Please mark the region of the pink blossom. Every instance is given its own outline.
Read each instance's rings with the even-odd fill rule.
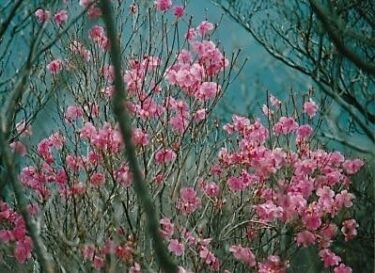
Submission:
[[[305,247],[309,245],[311,245],[315,243],[316,238],[315,234],[311,232],[306,230],[306,231],[299,232],[296,237],[296,241],[298,246],[304,245],[303,246]]]
[[[102,16],[102,12],[100,8],[94,5],[92,6],[88,9],[87,14],[89,19],[95,19],[101,16]]]
[[[114,81],[114,69],[113,65],[104,65],[102,69],[102,73],[104,77],[107,81],[112,82]]]
[[[130,273],[141,273],[141,268],[140,266],[136,261],[133,266],[130,267],[129,272]]]
[[[94,245],[92,244],[84,244],[81,248],[81,252],[84,260],[89,260],[90,262],[93,258],[96,250]]]
[[[172,236],[174,232],[174,225],[169,218],[161,218],[159,224],[160,222],[161,227],[160,232],[164,238],[168,238],[172,237]]]
[[[82,159],[78,156],[72,155],[74,154],[70,154],[66,156],[66,163],[68,168],[74,171],[79,171],[79,170],[82,166]]]
[[[156,7],[157,10],[160,11],[165,11],[171,8],[172,4],[172,0],[156,0],[154,3]]]
[[[148,134],[142,131],[142,129],[137,128],[133,130],[132,134],[132,138],[135,145],[141,146],[145,146],[149,144],[149,138]]]
[[[274,112],[273,111],[269,109],[267,105],[263,104],[262,109],[263,114],[269,118],[271,118],[271,116],[272,116]]]
[[[94,125],[90,122],[86,122],[83,127],[79,130],[80,134],[80,136],[82,139],[86,139],[91,140],[97,133],[97,131]]]
[[[298,126],[297,122],[293,119],[295,118],[288,117],[284,117],[284,116],[280,118],[279,122],[278,122],[273,126],[273,130],[277,135],[282,134],[287,134],[297,130]]]
[[[283,208],[279,206],[276,206],[271,200],[267,201],[267,202],[256,206],[256,212],[259,218],[263,221],[268,222],[273,221],[277,219],[282,217],[283,212]]]
[[[28,125],[24,119],[16,124],[16,127],[17,133],[21,135],[22,136],[31,136],[32,134],[32,127],[29,123]]]
[[[56,24],[60,26],[61,25],[65,23],[68,19],[68,12],[65,10],[61,10],[57,12],[54,15],[54,20],[56,23]]]
[[[27,153],[27,149],[25,145],[20,141],[15,141],[11,143],[10,142],[9,146],[13,152],[18,154],[22,156],[25,156]]]
[[[47,65],[47,69],[51,74],[55,75],[59,73],[63,68],[63,61],[59,59],[56,59],[52,61]]]
[[[99,186],[103,185],[105,181],[105,177],[104,174],[97,172],[99,173],[93,173],[90,177],[90,183],[95,186]]]
[[[361,160],[359,159],[355,159],[353,160],[346,160],[342,165],[344,169],[347,174],[352,175],[358,172],[364,164],[365,163]]]
[[[250,267],[254,267],[256,264],[255,256],[251,250],[251,249],[247,247],[243,247],[240,245],[234,245],[229,248],[229,251],[232,253],[236,259],[241,261]]]
[[[259,266],[258,273],[286,273],[287,271],[287,267],[283,262],[282,264],[281,260],[279,256],[271,256],[273,255],[269,256],[265,262],[259,263]]]
[[[14,255],[17,261],[22,264],[26,262],[26,260],[31,258],[32,245],[32,241],[30,237],[25,237],[23,240],[17,241],[15,250],[14,251]]]
[[[175,6],[174,11],[174,15],[178,18],[180,18],[184,16],[184,13],[185,11],[183,6],[179,5],[180,6]]]
[[[327,186],[323,186],[322,188],[318,188],[316,192],[317,196],[319,196],[318,204],[320,205],[322,209],[328,212],[332,210],[331,209],[334,203],[334,199],[333,199],[335,195],[334,191],[329,187]]]
[[[90,51],[84,47],[84,45],[79,42],[75,40],[69,45],[69,48],[72,52],[81,56],[84,60],[88,62],[90,60],[92,56]]]
[[[129,167],[127,165],[123,165],[115,171],[115,175],[114,175],[117,182],[121,184],[122,186],[126,187],[130,187],[132,183],[132,174],[130,171]]]
[[[200,100],[207,100],[215,98],[220,91],[220,85],[214,82],[203,82],[200,86],[197,92],[196,97]]]
[[[186,39],[189,41],[193,41],[197,36],[197,32],[195,28],[191,28],[187,31],[186,35]]]
[[[180,198],[178,199],[176,207],[185,215],[190,214],[196,211],[201,206],[201,202],[197,195],[196,191],[191,187],[185,187],[187,188],[182,188],[180,191]]]
[[[199,252],[199,254],[200,258],[204,260],[204,262],[215,270],[217,271],[219,268],[219,261],[215,255],[210,251],[209,250],[207,247],[203,246],[202,246]]]
[[[308,138],[312,134],[313,130],[311,126],[307,124],[306,124],[298,127],[297,132],[297,139],[301,140],[304,139]]]
[[[246,187],[247,186],[241,178],[242,177],[230,177],[227,181],[228,188],[233,192],[238,192],[243,191]]]
[[[48,139],[49,139],[51,147],[53,147],[59,150],[62,149],[63,146],[65,142],[65,140],[64,136],[59,133],[60,132],[56,132],[51,135],[50,135]]]
[[[317,104],[310,98],[309,101],[304,103],[303,108],[303,112],[305,113],[311,118],[316,115],[318,108]]]
[[[202,21],[197,28],[197,31],[203,36],[205,35],[210,31],[214,29],[214,25],[211,23],[207,21]]]
[[[335,204],[338,209],[340,209],[344,207],[348,208],[352,207],[353,203],[352,201],[355,197],[352,193],[348,193],[348,191],[347,190],[343,190],[335,196]]]
[[[352,269],[344,264],[342,262],[339,266],[334,268],[334,273],[352,273]]]
[[[216,197],[218,196],[220,192],[220,188],[219,187],[216,183],[212,182],[208,182],[210,183],[205,183],[203,186],[203,190],[206,195],[212,198]]]
[[[196,111],[193,115],[194,120],[197,122],[199,122],[205,119],[206,119],[206,111],[208,111],[204,108],[202,109],[200,109]]]
[[[184,252],[185,248],[184,245],[177,240],[175,239],[171,239],[168,246],[168,250],[174,254],[174,255],[178,256],[182,256]]]
[[[50,12],[47,10],[41,9],[37,9],[35,13],[35,15],[37,18],[39,22],[43,23],[47,21],[48,19],[49,21],[50,16]]]
[[[64,115],[66,120],[70,122],[71,122],[83,116],[84,112],[82,108],[80,106],[74,105],[73,106],[69,106],[66,110]]]
[[[273,106],[277,109],[281,106],[282,103],[281,102],[279,99],[272,95],[270,95],[269,98],[272,105]]]
[[[92,0],[80,0],[79,3],[79,5],[86,8],[91,4]]]
[[[321,226],[322,222],[320,213],[317,212],[317,209],[313,208],[306,208],[302,216],[302,220],[306,228],[313,231],[318,229]]]
[[[173,161],[176,157],[176,153],[172,150],[167,148],[163,148],[156,152],[155,157],[155,162],[158,164],[164,164]]]
[[[324,263],[324,267],[337,266],[340,262],[341,260],[342,259],[330,250],[328,249],[324,249],[319,252],[319,257],[320,255],[321,259]]]
[[[355,219],[347,219],[349,220],[345,220],[342,224],[341,232],[343,233],[345,237],[345,241],[347,241],[351,240],[355,237],[357,236],[357,229],[359,226]]]
[[[96,270],[100,270],[104,265],[105,264],[105,260],[104,257],[103,257],[96,255],[95,254],[93,261],[93,265]]]
[[[132,258],[133,252],[132,248],[127,245],[120,245],[116,247],[115,252],[116,256],[122,260],[123,261],[128,261]]]
[[[110,44],[108,38],[107,38],[103,27],[97,25],[95,26],[94,26],[90,29],[89,34],[90,39],[97,44],[98,44],[101,49],[106,50],[110,47]]]

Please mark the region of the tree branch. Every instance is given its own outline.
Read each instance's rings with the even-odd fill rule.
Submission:
[[[144,209],[146,215],[148,232],[149,232],[153,240],[153,244],[155,252],[161,268],[168,273],[176,273],[178,270],[177,266],[174,261],[170,257],[159,232],[159,223],[151,196],[148,191],[139,166],[137,160],[134,145],[132,142],[132,138],[130,117],[127,111],[125,111],[125,92],[122,74],[121,56],[120,47],[116,32],[115,25],[109,0],[101,0],[101,7],[103,15],[103,19],[105,23],[110,44],[110,49],[111,61],[114,67],[115,77],[114,84],[115,90],[112,101],[113,112],[116,119],[118,121],[123,140],[125,144],[125,154],[128,160],[133,176],[133,186],[138,198]]]

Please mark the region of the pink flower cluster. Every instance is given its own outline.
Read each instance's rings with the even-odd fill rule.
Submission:
[[[0,243],[5,246],[8,245],[15,245],[13,255],[19,263],[23,264],[31,257],[32,247],[32,240],[27,234],[25,223],[22,216],[8,206],[8,204],[0,200]],[[6,223],[6,225],[2,225]]]

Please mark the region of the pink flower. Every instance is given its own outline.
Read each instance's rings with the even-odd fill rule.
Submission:
[[[216,271],[218,271],[219,267],[219,261],[215,255],[210,251],[209,250],[206,246],[202,246],[199,252],[199,254],[200,258],[204,260],[204,262]]]
[[[101,49],[106,50],[110,47],[110,44],[108,39],[105,34],[104,29],[103,27],[96,25],[91,28],[89,32],[89,36],[92,41],[98,44]]]
[[[63,136],[58,132],[56,132],[51,135],[50,135],[48,139],[49,139],[50,143],[51,146],[57,149],[61,149],[63,146],[65,141],[64,136]]]
[[[205,35],[210,31],[214,29],[214,25],[211,23],[207,21],[202,21],[197,28],[197,31],[203,36]]]
[[[198,89],[196,96],[199,100],[207,100],[215,98],[216,96],[220,91],[220,85],[214,82],[203,82]]]
[[[59,59],[56,59],[52,61],[47,65],[47,69],[51,74],[55,75],[59,73],[63,68],[63,61]]]
[[[220,188],[219,187],[216,183],[212,182],[208,183],[205,183],[203,186],[203,190],[206,195],[212,198],[216,197],[218,196],[220,192]]]
[[[230,177],[227,181],[228,188],[233,192],[238,192],[243,191],[246,187],[247,186],[244,182],[240,177]]]
[[[149,138],[148,134],[143,132],[142,129],[137,128],[133,130],[132,134],[132,138],[135,145],[141,146],[145,146],[149,144]]]
[[[92,244],[84,244],[81,249],[81,252],[84,260],[89,260],[90,262],[93,258],[96,250],[94,245]]]
[[[160,222],[161,227],[160,232],[164,238],[168,238],[172,237],[172,236],[174,232],[174,225],[169,218],[161,218],[159,224]]]
[[[79,3],[79,5],[86,8],[87,7],[91,4],[92,0],[80,0]]]
[[[304,245],[303,246],[305,247],[309,245],[311,245],[315,243],[316,237],[312,232],[306,230],[306,231],[299,232],[296,237],[296,241],[298,246]]]
[[[83,116],[84,113],[82,108],[79,106],[74,105],[72,106],[68,106],[68,108],[66,110],[64,115],[66,120],[70,122],[71,122]]]
[[[28,125],[24,119],[16,124],[16,127],[17,133],[21,135],[22,136],[31,136],[32,134],[32,127],[29,123]]]
[[[206,109],[204,108],[202,109],[200,109],[196,111],[193,115],[194,121],[199,122],[205,119],[206,119]]]
[[[176,207],[185,215],[186,215],[190,214],[194,212],[199,208],[200,208],[201,202],[197,195],[196,191],[191,187],[185,187],[187,188],[182,188],[180,191],[180,198],[178,199]]]
[[[130,187],[132,183],[132,173],[131,173],[129,168],[127,165],[123,165],[115,171],[115,178],[118,183],[125,187]]]
[[[141,268],[140,266],[136,261],[132,267],[130,267],[129,272],[130,273],[141,273]]]
[[[234,245],[230,247],[229,250],[233,254],[236,259],[241,261],[250,267],[254,267],[256,264],[255,256],[251,250],[252,249],[245,247],[240,246],[242,245]]]
[[[57,12],[56,12],[54,16],[54,19],[57,25],[59,25],[59,26],[65,23],[68,19],[68,12],[65,10],[61,10]]]
[[[282,217],[283,212],[283,208],[279,206],[276,206],[271,200],[267,201],[267,202],[256,206],[256,212],[258,216],[261,220],[266,222],[270,222]]]
[[[351,240],[355,237],[357,236],[357,229],[359,226],[355,219],[348,219],[350,220],[346,220],[342,223],[343,225],[341,229],[341,231],[344,235],[345,237],[345,241],[347,241]]]
[[[311,126],[307,124],[303,125],[302,125],[298,127],[297,132],[297,139],[301,140],[304,139],[308,138],[308,137],[312,134],[313,130]]]
[[[167,148],[163,148],[156,152],[155,157],[155,162],[158,164],[162,164],[167,163],[173,161],[176,157],[176,153],[172,150]]]
[[[313,231],[318,229],[321,225],[322,224],[321,215],[313,208],[306,208],[302,216],[302,220],[306,228]]]
[[[303,112],[305,113],[311,118],[315,115],[318,109],[318,107],[316,103],[310,98],[309,101],[304,103],[303,108]]]
[[[68,155],[67,155],[65,160],[68,168],[74,171],[79,171],[79,170],[82,166],[82,161],[80,157],[70,154]]]
[[[289,117],[284,117],[284,116],[280,118],[279,122],[278,122],[273,126],[273,130],[277,135],[282,134],[287,134],[292,132],[298,129],[298,125],[296,121],[293,118]]]
[[[43,23],[47,21],[50,17],[50,12],[46,10],[42,9],[38,9],[37,11],[36,9],[35,15],[37,18],[39,22]]]
[[[174,254],[174,255],[178,256],[182,256],[184,252],[185,248],[184,245],[177,240],[175,239],[171,239],[168,246],[168,250]]]
[[[341,258],[334,253],[328,249],[324,249],[319,252],[319,257],[320,255],[321,259],[324,263],[324,267],[336,266],[340,263],[341,259]]]
[[[105,177],[104,174],[100,173],[95,173],[91,175],[90,179],[90,183],[95,186],[99,186],[103,185],[105,181]]]
[[[18,241],[17,241],[15,250],[14,251],[14,255],[17,261],[22,264],[26,262],[27,259],[31,258],[32,245],[32,241],[31,238],[27,237],[25,237],[24,240]]]
[[[104,266],[105,260],[103,257],[96,255],[95,254],[93,261],[93,265],[96,270],[99,270]]]
[[[184,11],[185,11],[183,6],[175,6],[174,11],[174,15],[178,18],[180,18],[184,16]]]
[[[335,196],[335,204],[338,209],[340,209],[344,207],[348,208],[352,207],[353,203],[352,201],[355,197],[352,193],[348,193],[348,191],[347,190],[343,190]]]
[[[258,273],[286,273],[287,269],[287,266],[283,263],[281,261],[279,256],[269,256],[265,262],[259,263],[259,266]]]
[[[281,101],[279,99],[272,95],[270,95],[269,98],[272,105],[273,106],[277,109],[281,106]]]
[[[114,69],[113,65],[104,65],[102,69],[102,73],[104,77],[107,81],[112,82],[114,81]]]
[[[16,141],[9,144],[10,147],[13,152],[18,154],[22,156],[25,156],[27,153],[27,149],[25,145],[20,141]]]
[[[94,5],[90,7],[87,13],[89,19],[95,19],[101,16],[102,16],[102,12],[100,8],[99,8]]]
[[[342,262],[339,266],[334,268],[334,273],[352,273],[352,269],[344,264]]]
[[[86,62],[90,61],[91,57],[91,52],[87,49],[79,42],[75,40],[69,45],[69,49],[74,53],[80,55]]]
[[[346,160],[342,165],[344,169],[347,174],[352,175],[358,172],[364,164],[365,163],[361,160],[359,159],[355,159],[353,160]]]
[[[97,133],[97,131],[93,124],[90,122],[86,122],[82,128],[81,128],[79,132],[80,132],[80,136],[82,139],[86,139],[91,140]]]
[[[172,4],[172,0],[156,0],[154,3],[156,7],[157,10],[160,11],[165,11],[171,8]]]

